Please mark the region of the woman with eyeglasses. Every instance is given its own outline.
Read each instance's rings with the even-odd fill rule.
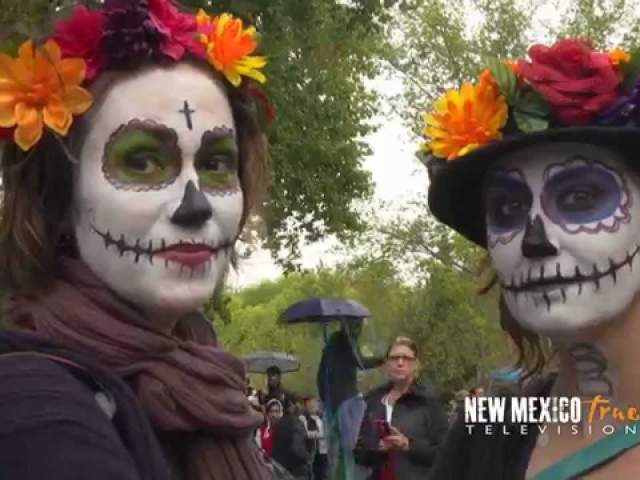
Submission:
[[[373,470],[368,480],[403,480],[424,479],[433,462],[440,444],[447,430],[447,418],[433,387],[419,383],[417,375],[419,365],[417,345],[412,339],[405,337],[398,337],[390,345],[387,351],[384,367],[388,382],[368,393],[365,397],[367,408],[354,454],[358,463]]]

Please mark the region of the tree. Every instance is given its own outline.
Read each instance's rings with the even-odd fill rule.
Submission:
[[[602,48],[617,45],[629,47],[640,43],[639,4],[638,0],[577,0],[570,2],[556,0],[402,0],[400,7],[405,34],[399,38],[397,51],[405,53],[392,64],[404,79],[405,93],[400,109],[404,114],[407,124],[418,137],[422,128],[421,114],[431,109],[432,101],[447,89],[460,86],[461,82],[476,79],[485,56],[512,59],[525,55],[527,47],[533,43],[550,41],[558,37],[575,36],[588,39],[595,45]]]
[[[426,375],[442,393],[448,394],[483,380],[492,369],[515,362],[515,357],[499,325],[495,293],[479,296],[479,291],[489,273],[479,269],[485,262],[485,252],[435,220],[428,211],[426,198],[420,198],[404,209],[410,214],[389,220],[370,219],[369,235],[354,249],[362,265],[385,262],[393,264],[398,277],[407,286],[400,310],[391,331],[408,335],[417,341]]]

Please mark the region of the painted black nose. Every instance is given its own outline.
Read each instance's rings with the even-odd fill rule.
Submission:
[[[553,256],[557,255],[558,252],[556,248],[549,240],[546,234],[544,224],[540,216],[537,214],[533,221],[529,220],[525,230],[525,232],[521,247],[523,255],[528,258],[536,258]]]
[[[185,188],[184,196],[181,203],[171,217],[171,221],[178,225],[186,227],[197,227],[201,225],[211,218],[212,214],[212,209],[210,204],[205,195],[195,187],[193,181],[189,181]]]

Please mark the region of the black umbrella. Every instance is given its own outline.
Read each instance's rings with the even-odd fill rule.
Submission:
[[[287,308],[280,316],[281,320],[289,324],[306,322],[313,323],[325,323],[333,320],[348,319],[362,319],[370,316],[369,310],[357,301],[351,299],[333,298],[311,297],[296,303]]]

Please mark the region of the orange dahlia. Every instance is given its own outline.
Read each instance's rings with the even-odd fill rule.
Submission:
[[[242,20],[226,13],[211,18],[201,9],[196,16],[200,41],[206,49],[206,57],[216,70],[221,72],[233,86],[239,86],[244,75],[261,83],[265,83],[266,79],[261,70],[266,64],[266,58],[262,56],[256,56],[250,55],[257,49],[257,34],[254,27],[244,28]]]
[[[84,60],[77,58],[62,59],[59,46],[55,41],[49,40],[40,48],[35,49],[31,40],[22,44],[16,59],[0,52],[0,127],[15,128],[13,135],[16,143],[22,150],[27,151],[41,139],[44,125],[61,135],[67,135],[74,116],[86,112],[92,104],[92,98],[89,92],[79,85],[85,80],[86,65]]]
[[[497,85],[489,70],[483,71],[477,84],[464,83],[460,90],[450,90],[435,101],[433,111],[424,115],[425,128],[423,132],[427,138],[423,148],[431,152],[434,156],[450,160],[465,154],[482,145],[501,138],[501,130],[506,123],[508,110],[505,99],[500,93]]]

